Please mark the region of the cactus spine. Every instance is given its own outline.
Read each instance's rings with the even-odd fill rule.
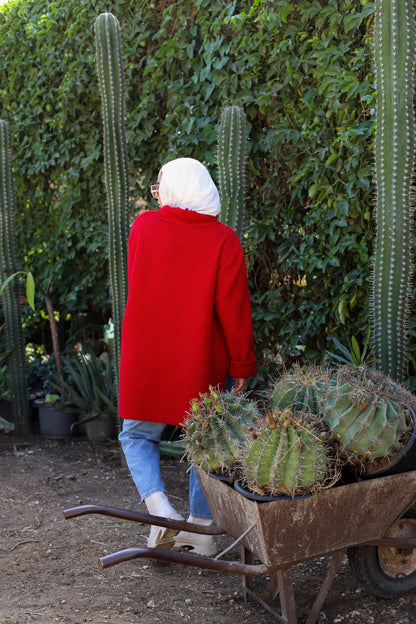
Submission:
[[[217,146],[217,154],[219,174],[219,189],[221,200],[221,220],[235,230],[242,243],[244,234],[245,220],[246,163],[247,157],[247,140],[246,117],[242,108],[237,106],[231,106],[224,109],[221,115]]]
[[[242,452],[242,474],[250,490],[261,495],[270,495],[274,496],[304,494],[319,489],[329,477],[329,467],[330,447],[325,443],[326,434],[319,430],[318,422],[314,426],[312,415],[305,413],[293,413],[289,408],[282,411],[276,410],[268,414],[264,423],[255,430],[248,433]]]
[[[221,473],[232,473],[240,456],[240,448],[245,428],[250,428],[259,415],[256,405],[242,396],[235,396],[229,393],[220,393],[210,386],[210,391],[193,400],[189,417],[184,424],[185,428],[183,439],[192,462],[205,470]]]
[[[6,335],[8,348],[12,350],[7,363],[10,381],[10,388],[15,424],[16,433],[30,433],[26,376],[25,342],[22,328],[20,283],[15,277],[7,286],[4,291],[4,309],[6,324]],[[5,120],[0,120],[0,178],[1,192],[0,215],[0,271],[1,281],[7,279],[11,274],[16,273],[16,255],[14,225],[15,203],[12,167],[11,137],[9,124]]]
[[[128,292],[127,273],[127,257],[129,226],[129,177],[125,128],[124,95],[124,79],[120,29],[117,19],[111,13],[103,13],[96,18],[95,26],[98,80],[102,102],[104,141],[104,163],[109,219],[109,251],[110,281],[112,294],[116,379],[118,383],[121,340],[121,326]]]
[[[405,350],[407,335],[407,321],[412,259],[412,227],[413,213],[411,192],[415,139],[413,102],[415,50],[415,26],[413,0],[375,0],[374,56],[376,76],[377,106],[375,145],[375,170],[377,191],[376,212],[376,234],[371,301],[374,327],[373,331],[375,354],[381,370],[398,381],[403,381],[405,362]]]

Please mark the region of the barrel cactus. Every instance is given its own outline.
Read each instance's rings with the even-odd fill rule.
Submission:
[[[225,474],[233,473],[236,463],[240,456],[240,449],[245,429],[252,427],[254,422],[260,417],[256,404],[243,396],[236,396],[228,392],[222,393],[210,386],[209,392],[200,395],[199,399],[194,399],[187,419],[184,424],[183,440],[190,458],[193,463],[208,471]]]
[[[293,411],[299,411],[308,410],[317,415],[320,413],[322,400],[329,388],[334,375],[330,368],[325,366],[311,365],[302,367],[297,363],[291,369],[283,374],[272,384],[270,396],[270,408],[273,410],[277,408],[282,410],[290,407]]]
[[[273,496],[305,494],[318,490],[334,478],[334,454],[326,432],[317,418],[309,412],[297,413],[287,409],[281,410],[277,409],[268,413],[265,420],[255,429],[247,433],[242,452],[241,474],[249,489],[256,494]]]
[[[323,405],[322,421],[329,427],[332,437],[337,440],[341,447],[350,454],[350,460],[360,462],[371,463],[380,458],[387,458],[401,448],[404,436],[412,422],[409,406],[416,401],[413,395],[388,377],[379,372],[364,368],[359,371],[350,367],[342,367],[339,372],[337,384],[330,388]]]

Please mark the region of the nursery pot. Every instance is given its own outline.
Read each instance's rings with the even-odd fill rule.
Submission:
[[[109,439],[111,439],[114,434],[115,426],[115,418],[107,414],[100,414],[85,423],[85,430],[88,440],[94,443],[99,442],[103,442]]]
[[[290,495],[280,495],[276,496],[264,495],[258,494],[253,492],[236,480],[234,483],[234,489],[240,494],[246,498],[253,501],[260,503],[264,503],[282,500],[291,500],[305,498],[311,496],[311,493],[300,495],[288,496]]]
[[[71,426],[76,420],[76,414],[67,411],[63,411],[64,403],[59,402],[53,403],[46,403],[43,401],[35,401],[35,403],[38,407],[38,413],[40,432],[45,439],[68,439],[73,436]]]
[[[221,474],[210,471],[209,470],[208,475],[208,476],[214,479],[216,479],[225,483],[232,485],[234,481],[234,476],[230,474]]]
[[[6,399],[1,398],[0,401],[0,415],[1,417],[9,422],[13,422],[14,420],[13,414],[12,405],[11,401]]]
[[[13,432],[15,428],[13,410],[11,401],[6,399],[0,399],[0,433],[8,433]]]

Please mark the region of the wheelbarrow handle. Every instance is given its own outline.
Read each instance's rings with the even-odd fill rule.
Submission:
[[[247,575],[253,576],[267,574],[272,570],[264,564],[249,565],[235,561],[226,561],[208,557],[204,557],[189,553],[145,547],[132,547],[101,557],[99,560],[104,569],[123,562],[138,558],[149,558],[211,570],[232,574]]]
[[[176,520],[134,511],[104,506],[92,505],[83,505],[68,509],[63,512],[65,519],[70,519],[79,516],[90,514],[98,514],[138,522],[142,524],[150,524],[158,526],[187,531],[200,534],[211,535],[219,535],[224,534],[224,530],[216,525],[201,525],[188,522],[184,520]]]

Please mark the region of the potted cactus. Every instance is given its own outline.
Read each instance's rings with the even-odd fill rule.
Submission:
[[[415,417],[416,397],[402,386],[394,381],[387,375],[364,366],[359,369],[347,365],[339,368],[336,380],[326,394],[322,404],[322,421],[328,426],[332,436],[343,450],[346,465],[351,465],[356,473],[377,476],[408,470],[416,466],[416,421]]]
[[[186,421],[183,439],[191,462],[213,475],[225,475],[238,491],[251,498],[262,501],[277,497],[291,497],[308,494],[337,480],[335,447],[320,419],[307,410],[302,413],[276,409],[269,412],[265,417],[261,415],[256,404],[242,396],[238,397],[228,393],[221,393],[211,387],[209,393],[203,394],[192,402],[192,408]]]
[[[227,392],[222,393],[211,386],[208,393],[201,394],[199,398],[192,401],[191,409],[184,424],[184,432],[182,438],[187,450],[188,456],[191,462],[214,475],[222,475],[232,482],[235,475],[237,465],[240,458],[240,451],[245,429],[250,429],[259,417],[259,412],[255,403],[242,396],[236,396]]]
[[[185,427],[184,439],[191,461],[204,470],[230,476],[237,490],[256,500],[266,500],[309,495],[338,482],[343,475],[348,480],[409,470],[416,465],[416,423],[415,419],[416,397],[389,377],[362,364],[358,365],[344,365],[337,368],[326,365],[295,366],[273,382],[266,403],[266,415],[262,416],[256,404],[246,398],[218,392],[214,389],[194,400]]]
[[[246,433],[241,452],[241,479],[244,484],[243,488],[238,482],[234,487],[246,496],[255,500],[265,501],[309,495],[335,483],[339,478],[335,448],[330,439],[327,431],[317,416],[306,410],[299,412],[286,408],[282,410],[278,408],[268,412],[264,420],[259,422],[257,427]]]
[[[323,398],[334,380],[334,371],[328,366],[310,365],[301,367],[297,362],[292,368],[284,373],[277,379],[272,382],[270,392],[270,407],[272,410],[278,408],[282,410],[289,407],[293,410],[298,411],[308,410],[317,415],[320,413]]]
[[[296,411],[307,409],[317,415],[330,432],[331,436],[338,446],[347,469],[359,474],[370,474],[374,476],[411,469],[416,465],[416,458],[410,450],[416,439],[415,421],[416,397],[401,385],[393,381],[390,377],[363,364],[358,365],[346,364],[335,368],[312,365],[301,367],[296,365],[272,384],[270,395],[270,407],[283,409],[289,407]]]

